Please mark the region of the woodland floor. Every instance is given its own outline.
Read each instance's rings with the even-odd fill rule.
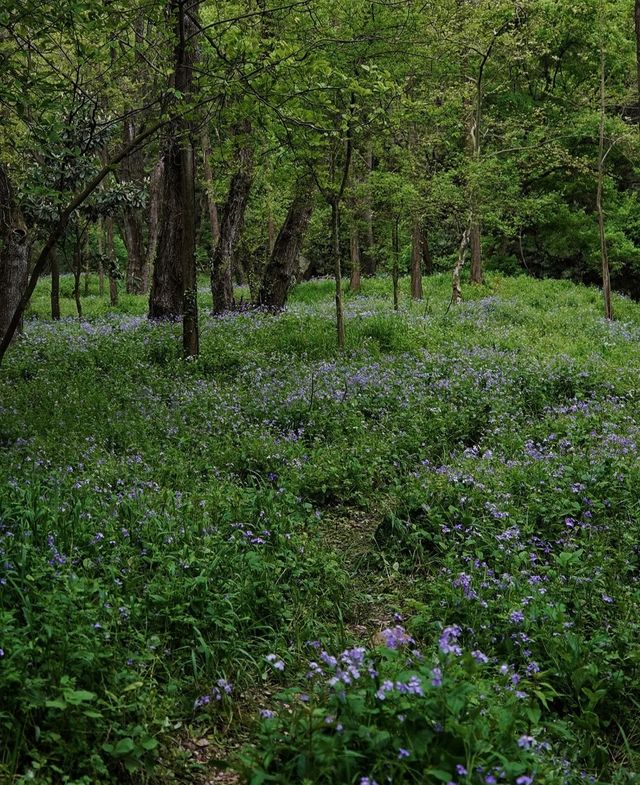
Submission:
[[[278,316],[249,312],[211,319],[206,283],[201,289],[202,356],[193,362],[180,359],[180,325],[146,323],[144,298],[123,295],[115,312],[91,285],[82,323],[73,317],[70,281],[63,279],[63,321],[49,322],[46,280],[37,289],[22,340],[10,351],[0,381],[0,782],[79,785],[120,782],[381,785],[386,782],[529,785],[640,782],[640,459],[640,305],[616,296],[616,322],[602,319],[600,292],[565,282],[489,276],[486,286],[465,288],[465,303],[449,310],[449,276],[425,278],[426,299],[413,304],[404,292],[396,314],[387,280],[366,280],[361,294],[346,296],[347,348],[335,351],[330,280],[297,286],[288,311]]]

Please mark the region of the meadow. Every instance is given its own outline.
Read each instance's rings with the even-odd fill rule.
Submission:
[[[40,281],[21,340],[12,348],[0,373],[0,783],[85,785],[96,783],[241,782],[249,783],[527,785],[640,782],[640,304],[615,297],[616,322],[603,320],[600,291],[563,281],[493,275],[482,286],[466,287],[464,304],[448,308],[451,281],[444,274],[425,278],[425,301],[411,302],[403,279],[400,311],[393,311],[389,281],[367,278],[360,295],[346,295],[347,348],[336,352],[331,281],[314,280],[296,287],[287,311],[277,315],[248,310],[213,318],[202,282],[200,357],[182,360],[179,325],[147,323],[145,298],[123,295],[116,313],[94,290],[83,300],[84,320],[75,319],[70,280],[63,277],[63,320],[48,322],[48,280]]]

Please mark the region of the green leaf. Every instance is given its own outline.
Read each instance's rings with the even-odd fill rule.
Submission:
[[[117,742],[113,754],[117,757],[121,757],[125,756],[129,754],[135,750],[135,745],[133,741],[130,737],[126,737]]]

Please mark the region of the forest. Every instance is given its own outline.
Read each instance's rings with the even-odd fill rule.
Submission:
[[[0,785],[640,785],[640,0],[0,0]]]

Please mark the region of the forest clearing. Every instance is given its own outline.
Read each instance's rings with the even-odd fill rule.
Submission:
[[[0,0],[0,785],[640,785],[640,0]]]
[[[345,303],[348,346],[336,355],[331,280],[300,284],[283,315],[246,312],[205,319],[199,359],[182,360],[178,325],[148,323],[144,296],[130,297],[129,313],[105,314],[109,298],[86,297],[87,322],[31,320],[2,373],[2,564],[0,678],[3,782],[20,772],[27,781],[120,782],[127,771],[134,780],[212,782],[218,756],[239,766],[249,782],[491,782],[636,782],[639,762],[639,434],[640,305],[616,297],[617,322],[601,318],[600,292],[570,283],[492,276],[459,307],[448,311],[449,275],[430,277],[424,302],[411,302],[403,280],[403,309],[393,311],[390,282],[371,279]],[[36,312],[48,304],[46,278],[33,301]]]

